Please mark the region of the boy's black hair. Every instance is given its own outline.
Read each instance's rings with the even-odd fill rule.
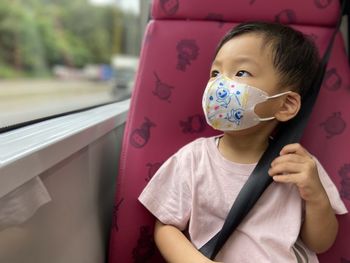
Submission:
[[[318,51],[312,39],[305,35],[299,31],[295,30],[290,27],[279,23],[255,21],[253,22],[247,22],[239,24],[225,35],[217,47],[216,54],[226,42],[237,36],[249,33],[261,34],[264,39],[264,45],[270,45],[272,50],[273,58],[273,64],[275,68],[280,75],[280,86],[284,87],[289,86],[299,92],[302,96],[312,84],[313,79],[317,73],[320,62]]]

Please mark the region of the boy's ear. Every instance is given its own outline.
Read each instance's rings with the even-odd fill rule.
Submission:
[[[296,116],[300,109],[301,105],[301,95],[295,92],[291,92],[287,94],[287,95],[283,101],[283,102],[279,110],[275,114],[275,116],[278,121],[285,122],[291,119]]]

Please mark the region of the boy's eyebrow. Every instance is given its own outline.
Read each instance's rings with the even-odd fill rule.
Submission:
[[[260,67],[260,64],[255,60],[249,57],[243,56],[239,57],[236,58],[231,60],[236,64],[238,64],[247,63],[252,64],[256,66]],[[222,63],[222,61],[220,60],[215,59],[212,64],[212,66],[220,66]]]
[[[260,66],[260,64],[255,60],[249,57],[245,57],[246,56],[242,57],[239,57],[233,60],[237,63],[249,63],[257,65],[255,66]]]

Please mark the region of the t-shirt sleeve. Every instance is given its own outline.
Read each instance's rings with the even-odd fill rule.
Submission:
[[[314,159],[316,160],[317,166],[318,171],[321,182],[327,194],[330,201],[332,207],[335,213],[340,215],[342,214],[346,214],[348,211],[343,202],[341,198],[337,188],[331,179],[328,174],[320,163],[315,157]]]
[[[190,170],[186,161],[177,154],[175,154],[164,163],[149,182],[139,197],[139,201],[160,221],[164,224],[172,225],[183,231],[187,226],[191,211],[192,196],[191,193],[191,177]]]

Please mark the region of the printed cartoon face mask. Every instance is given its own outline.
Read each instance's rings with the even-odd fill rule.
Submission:
[[[265,92],[259,89],[246,84],[237,82],[228,78],[223,75],[218,75],[214,80],[209,81],[204,92],[203,97],[202,104],[207,123],[215,129],[223,131],[234,131],[246,129],[255,126],[260,122],[274,119],[276,117],[261,118],[255,113],[254,109],[256,105],[269,99],[278,97],[289,93],[290,91],[285,92],[271,96],[270,96]]]

